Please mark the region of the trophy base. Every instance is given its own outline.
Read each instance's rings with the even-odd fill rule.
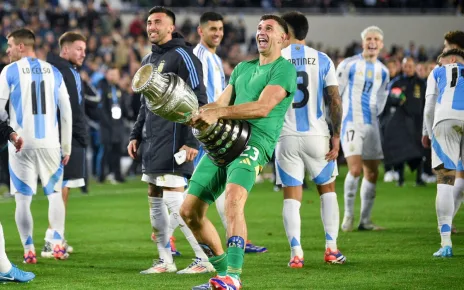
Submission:
[[[194,130],[194,134],[203,144],[205,151],[214,164],[221,167],[226,166],[238,157],[245,149],[251,135],[251,127],[248,122],[241,120],[219,120],[216,125],[209,128],[207,134]]]

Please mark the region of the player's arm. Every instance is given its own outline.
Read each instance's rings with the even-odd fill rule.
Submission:
[[[267,85],[263,90],[258,100],[253,102],[230,106],[216,108],[218,116],[218,118],[229,119],[252,119],[263,118],[267,116],[277,104],[279,104],[283,99],[289,95],[289,92],[285,90],[282,86],[278,85]]]
[[[209,108],[207,109],[223,107],[229,106],[229,105],[231,101],[234,90],[233,85],[231,85],[229,84],[221,94],[216,101],[208,104],[202,107],[203,110]]]
[[[70,98],[64,81],[61,81],[59,88],[58,104],[60,112],[61,130],[61,140],[62,154],[65,156],[69,156],[71,153],[72,131],[72,111],[70,102]]]
[[[388,89],[388,84],[390,80],[389,73],[386,69],[382,71],[382,84],[379,89],[377,93],[377,116],[379,116],[383,111],[385,107],[388,97],[389,94]]]

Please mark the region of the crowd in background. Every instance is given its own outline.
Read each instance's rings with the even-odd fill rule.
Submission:
[[[48,54],[59,54],[58,37],[63,33],[70,30],[79,31],[87,37],[87,56],[81,71],[82,78],[88,86],[89,95],[98,96],[99,83],[103,80],[108,80],[108,70],[115,69],[117,74],[112,81],[117,85],[123,96],[121,99],[123,111],[122,119],[117,126],[122,126],[125,130],[113,130],[118,137],[117,143],[124,155],[132,122],[136,119],[140,104],[138,95],[134,95],[131,90],[131,79],[139,67],[142,57],[151,51],[151,46],[146,36],[146,16],[144,12],[138,12],[128,26],[124,26],[119,11],[110,9],[105,1],[77,1],[80,5],[67,5],[68,9],[63,9],[58,5],[59,1],[28,1],[14,2],[17,7],[4,2],[0,5],[0,64],[6,65],[9,61],[5,53],[7,42],[6,35],[14,29],[26,26],[36,33],[36,52],[38,57],[45,60]],[[235,65],[244,60],[256,58],[257,51],[254,37],[247,39],[247,32],[242,19],[233,19],[225,17],[223,42],[216,53],[222,58],[226,77],[230,76]],[[442,48],[427,49],[422,45],[411,42],[407,47],[394,45],[382,51],[380,58],[388,67],[392,78],[401,73],[401,62],[404,57],[411,57],[417,62],[416,71],[419,78],[425,79],[435,65],[435,60]],[[312,0],[290,1],[269,1],[285,5],[299,3],[303,5],[337,5],[348,2],[358,5],[385,5],[389,6],[414,5],[420,2],[433,7],[452,5],[451,0],[447,5],[444,1],[412,1],[400,0],[384,1],[380,0],[348,1],[325,1]],[[326,47],[321,43],[307,43],[316,49],[327,53],[337,65],[346,57],[362,52],[360,41],[355,41],[346,47]],[[196,0],[174,1],[165,0],[150,2],[152,4],[178,5],[184,2],[185,5],[237,5],[254,3],[258,5],[267,1]],[[88,113],[94,154],[92,175],[97,175],[98,171],[99,129],[99,111]],[[196,29],[198,24],[187,18],[184,22],[176,24],[178,31],[194,46],[200,41]],[[99,176],[98,180],[103,181],[106,176]],[[118,176],[119,181],[123,181],[122,177]]]

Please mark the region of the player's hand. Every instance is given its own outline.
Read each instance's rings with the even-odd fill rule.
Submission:
[[[198,154],[198,150],[190,147],[186,145],[184,145],[178,150],[180,151],[185,150],[186,152],[186,161],[189,162],[193,161]]]
[[[423,147],[427,149],[430,148],[431,144],[431,142],[429,136],[422,136],[422,141],[421,139]]]
[[[131,140],[127,148],[129,156],[133,159],[135,159],[137,158],[138,140],[134,139],[135,140]]]
[[[194,116],[193,117],[189,123],[189,125],[190,125],[200,130],[204,130],[208,128],[210,125],[215,124],[218,120],[218,110],[210,108],[201,108],[198,114]]]
[[[70,155],[65,155],[62,160],[62,163],[65,167],[68,163],[70,158]]]
[[[340,137],[335,137],[335,136],[331,138],[331,141],[332,149],[326,154],[325,159],[328,161],[336,161],[339,154],[340,146]]]
[[[23,138],[19,136],[16,132],[14,132],[10,134],[10,139],[11,143],[15,146],[16,150],[16,153],[21,151],[21,150],[23,146],[24,142]]]

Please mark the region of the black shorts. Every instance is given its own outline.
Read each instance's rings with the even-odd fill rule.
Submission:
[[[73,145],[71,155],[68,163],[64,168],[64,173],[63,180],[70,180],[84,178],[85,174],[85,165],[86,151],[84,147],[74,146]]]

